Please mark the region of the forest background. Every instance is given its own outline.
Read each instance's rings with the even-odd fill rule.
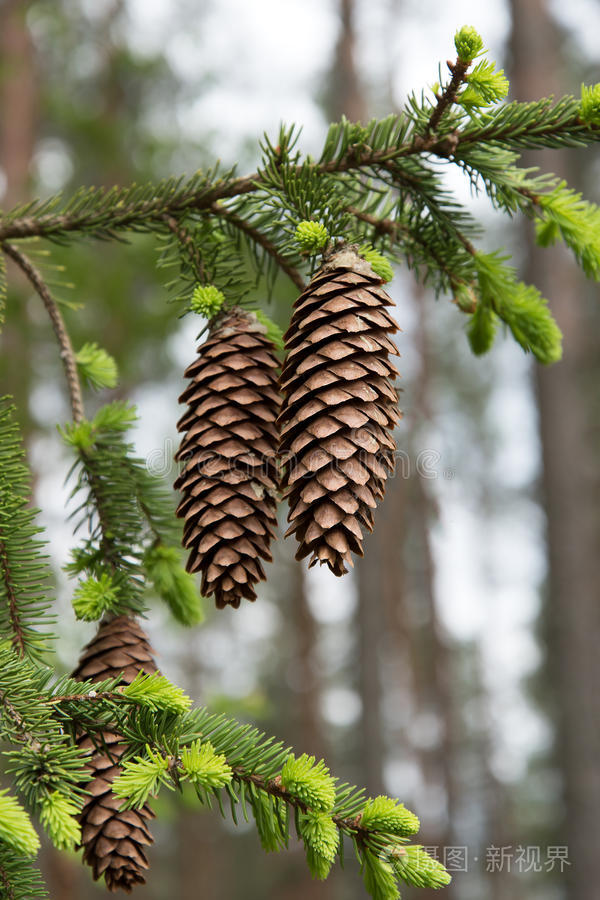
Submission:
[[[489,248],[504,244],[514,253],[525,279],[536,284],[549,299],[565,337],[563,362],[542,371],[507,340],[482,359],[473,359],[451,305],[416,286],[409,272],[398,271],[391,286],[399,325],[404,417],[398,429],[399,463],[363,559],[344,580],[294,564],[290,545],[278,542],[274,566],[256,604],[220,612],[207,607],[205,625],[186,632],[155,607],[147,624],[164,671],[201,702],[256,723],[298,749],[323,756],[341,778],[399,797],[422,818],[421,839],[454,873],[447,900],[591,900],[596,897],[596,834],[600,813],[599,571],[600,487],[598,482],[600,313],[596,286],[586,283],[560,249],[539,256],[522,221],[499,226],[484,198],[471,199],[489,226]],[[263,130],[274,136],[281,120],[304,125],[301,144],[309,152],[318,148],[331,119],[364,120],[399,109],[408,93],[435,83],[458,26],[472,23],[510,79],[513,100],[579,92],[579,84],[598,82],[600,4],[587,0],[563,4],[530,0],[442,3],[437,0],[287,0],[105,0],[0,0],[0,201],[3,206],[87,184],[127,184],[198,169],[219,158],[245,172],[255,168]],[[198,321],[178,318],[151,244],[140,237],[127,247],[88,243],[53,251],[74,288],[61,293],[84,309],[65,311],[76,346],[94,339],[117,359],[121,374],[119,393],[140,405],[137,449],[153,472],[172,473],[183,368],[193,358]],[[339,900],[365,896],[353,872],[336,869],[326,883],[311,882],[300,847],[267,859],[255,834],[171,797],[160,797],[149,881],[138,897],[228,900],[261,898]],[[36,479],[36,498],[49,532],[59,595],[61,665],[70,672],[93,627],[75,622],[63,574],[71,533],[65,518],[67,460],[52,423],[69,418],[56,357],[41,315],[23,283],[13,277],[0,353],[1,392],[14,394]],[[87,900],[101,895],[78,860],[44,847],[42,867],[53,900]],[[587,149],[532,155],[526,160],[562,175],[598,203],[598,151]],[[283,325],[294,295],[286,286],[265,310]]]

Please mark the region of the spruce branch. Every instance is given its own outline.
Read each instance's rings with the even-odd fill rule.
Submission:
[[[2,538],[2,532],[0,529],[0,570],[8,607],[8,617],[11,625],[12,635],[12,646],[19,655],[25,656],[25,639],[20,620],[18,609],[14,580],[5,542]]]
[[[406,138],[410,123],[409,115],[392,116],[391,130],[374,120],[364,142],[353,143],[352,123],[341,123],[337,126],[345,135],[328,136],[321,160],[310,163],[316,175],[340,175],[344,173],[378,173],[386,164],[424,155],[433,155],[448,160],[462,146],[495,145],[520,149],[586,145],[600,140],[600,126],[581,120],[581,102],[568,95],[553,105],[552,98],[530,103],[513,102],[486,112],[485,116],[474,116],[463,126],[447,135],[433,132]],[[185,181],[182,177],[157,185],[146,185],[142,188],[89,189],[84,196],[85,202],[77,203],[77,196],[58,213],[53,211],[59,204],[61,198],[54,198],[38,207],[31,203],[24,212],[18,208],[0,218],[0,242],[31,237],[40,237],[61,242],[67,241],[70,235],[88,235],[115,241],[125,232],[164,230],[166,215],[178,220],[186,214],[210,211],[213,204],[264,191],[270,182],[270,173],[262,171],[235,178],[230,172],[213,181],[211,173]],[[382,132],[388,132],[389,144],[375,148],[367,142],[382,141]],[[299,177],[305,163],[291,167],[292,174]],[[441,115],[449,105],[445,102]]]
[[[76,424],[81,422],[85,415],[76,357],[74,350],[60,310],[40,274],[27,257],[17,247],[5,241],[1,244],[3,251],[12,259],[25,275],[42,301],[50,318],[53,329],[60,348],[60,357],[64,366],[73,420]]]
[[[424,882],[433,887],[449,882],[448,874],[417,847],[408,843],[419,827],[419,820],[401,804],[389,797],[365,798],[363,791],[337,781],[322,762],[303,754],[297,758],[280,742],[266,736],[252,727],[199,708],[174,718],[150,719],[147,711],[141,710],[125,723],[123,732],[130,746],[124,762],[124,775],[119,780],[117,790],[129,807],[134,807],[163,785],[176,790],[187,779],[191,780],[201,801],[210,805],[212,793],[223,814],[222,793],[229,797],[234,823],[240,807],[247,821],[247,806],[251,808],[263,846],[268,850],[276,850],[288,844],[290,817],[296,822],[298,834],[304,842],[309,868],[318,877],[325,877],[336,854],[342,856],[342,835],[352,841],[362,866],[372,857],[375,865],[390,865],[394,883],[398,876],[410,883]]]
[[[0,842],[0,896],[9,900],[49,900],[49,896],[45,888],[39,871],[33,865],[29,857],[16,853],[9,847]]]
[[[46,596],[49,584],[49,570],[46,557],[42,553],[43,544],[36,537],[40,530],[35,523],[36,510],[30,507],[31,490],[29,472],[24,462],[24,453],[18,427],[14,419],[14,409],[8,397],[0,400],[0,638],[8,641],[19,657],[39,657],[46,647],[46,641],[52,636],[42,628],[51,624],[52,619],[46,614],[50,603]]]
[[[0,705],[4,711],[4,715],[10,720],[11,726],[10,736],[14,740],[28,745],[34,753],[41,751],[43,745],[29,730],[24,718],[8,698],[6,691],[0,689]]]

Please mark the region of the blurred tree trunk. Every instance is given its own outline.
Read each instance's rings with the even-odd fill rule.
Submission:
[[[0,169],[4,179],[4,189],[1,204],[6,210],[29,199],[30,178],[38,121],[39,109],[34,47],[25,16],[32,3],[21,0],[10,0],[0,5],[0,58],[2,65],[0,73]],[[9,393],[14,397],[19,413],[19,419],[25,440],[30,429],[28,402],[31,380],[31,329],[25,297],[29,290],[20,271],[10,271],[10,282],[18,295],[11,305],[2,340],[3,351],[0,355],[0,370],[4,382],[3,393]]]
[[[414,675],[416,705],[420,712],[434,716],[439,725],[439,739],[421,748],[419,755],[424,782],[428,789],[437,789],[445,794],[445,814],[439,824],[435,840],[445,846],[452,845],[452,825],[457,802],[454,769],[457,762],[454,745],[456,729],[453,690],[452,659],[447,637],[443,633],[436,605],[434,582],[435,568],[431,543],[431,529],[438,516],[435,500],[431,496],[429,480],[421,472],[415,471],[411,483],[411,517],[415,544],[418,549],[413,575],[414,588],[413,592],[419,608],[412,610],[412,668]],[[419,353],[420,367],[413,389],[414,416],[425,422],[431,420],[431,378],[433,361],[428,331],[430,326],[426,316],[426,304],[429,299],[421,287],[415,287],[414,295],[417,309],[417,318],[415,338]]]
[[[568,845],[571,864],[560,879],[569,883],[569,900],[591,900],[596,897],[597,831],[600,814],[600,657],[597,646],[600,623],[597,500],[594,461],[589,443],[589,416],[580,375],[586,364],[587,329],[583,285],[563,250],[539,251],[530,239],[525,278],[536,283],[549,300],[564,335],[564,361],[538,373],[537,381],[543,462],[543,485],[546,514],[549,577],[547,598],[550,635],[546,670],[558,702],[558,754],[564,780],[565,820],[556,844]],[[561,84],[557,34],[545,0],[511,0],[513,19],[512,49],[513,53],[512,85],[515,98],[526,101],[543,95],[564,93],[565,84]],[[570,164],[577,171],[572,153],[553,151],[550,167],[566,177]],[[525,163],[539,165],[539,155],[530,155]]]
[[[287,582],[287,592],[289,596],[290,611],[295,639],[295,654],[294,666],[295,670],[297,706],[294,716],[294,729],[297,734],[296,746],[302,746],[303,750],[319,759],[327,756],[320,711],[320,688],[315,656],[315,650],[317,642],[317,626],[308,601],[304,575],[304,568],[294,560],[290,560]]]
[[[30,172],[34,150],[39,108],[34,46],[26,21],[26,15],[31,3],[23,0],[6,0],[0,7],[0,58],[2,62],[2,77],[0,81],[0,165],[6,181],[2,204],[7,210],[29,197]]]
[[[374,796],[383,792],[384,740],[381,707],[381,673],[380,669],[383,623],[383,578],[388,574],[384,571],[381,548],[374,538],[367,538],[365,546],[365,559],[356,562],[356,577],[358,596],[357,625],[359,689],[362,703],[362,718],[359,731],[362,780],[368,793]],[[333,120],[339,120],[344,114],[350,121],[365,121],[368,117],[368,104],[355,61],[355,21],[356,5],[354,0],[339,0],[340,30],[330,77],[327,101],[327,112]]]

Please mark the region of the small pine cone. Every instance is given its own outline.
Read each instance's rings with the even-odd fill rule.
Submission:
[[[281,429],[281,451],[284,462],[283,486],[290,505],[288,535],[295,533],[299,543],[297,560],[313,554],[309,566],[326,563],[337,576],[346,572],[345,562],[353,565],[351,551],[362,556],[363,526],[372,531],[375,501],[383,496],[388,472],[393,471],[396,445],[391,432],[400,415],[397,394],[390,381],[398,374],[387,356],[398,353],[388,335],[399,329],[386,308],[393,302],[381,285],[382,281],[351,244],[334,249],[295,304],[291,324],[285,337],[287,354],[280,382],[283,399],[279,421]]]
[[[79,816],[82,832],[83,860],[92,867],[94,880],[104,875],[107,888],[111,891],[122,889],[129,894],[137,883],[146,883],[143,871],[149,867],[143,847],[153,842],[147,823],[155,815],[147,804],[137,810],[120,810],[122,800],[112,793],[112,784],[121,771],[120,760],[126,749],[122,736],[113,731],[105,731],[95,737],[96,744],[102,743],[107,752],[99,753],[88,734],[78,735],[78,746],[91,754],[87,764],[91,774],[91,781],[84,787],[91,793]],[[134,618],[123,615],[101,622],[95,636],[84,649],[73,677],[82,680],[101,681],[121,675],[121,684],[130,684],[141,670],[149,675],[157,670],[147,636]]]
[[[239,607],[242,596],[252,601],[256,599],[255,584],[266,577],[260,559],[272,560],[269,547],[276,521],[276,497],[278,484],[276,420],[280,404],[277,383],[278,362],[264,328],[252,314],[238,308],[225,312],[216,319],[206,342],[199,347],[197,358],[184,373],[192,381],[179,399],[190,407],[178,424],[178,430],[186,432],[175,459],[185,464],[174,485],[183,495],[176,514],[184,519],[183,545],[191,551],[186,565],[189,572],[202,571],[202,593],[207,596],[214,595],[217,607]]]

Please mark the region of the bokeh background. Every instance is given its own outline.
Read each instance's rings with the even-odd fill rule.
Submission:
[[[488,357],[470,356],[460,315],[445,297],[437,301],[400,270],[391,285],[399,324],[404,417],[398,429],[399,463],[363,559],[343,581],[293,563],[293,545],[281,541],[257,604],[217,614],[208,608],[205,626],[185,632],[154,605],[147,623],[164,670],[202,702],[253,722],[299,749],[323,756],[341,778],[398,796],[422,817],[421,841],[456,873],[447,900],[589,900],[596,899],[600,809],[600,582],[598,465],[600,310],[596,287],[585,282],[561,248],[541,252],[533,248],[528,223],[503,221],[455,175],[449,183],[486,224],[485,245],[508,247],[522,270],[549,298],[565,336],[564,361],[544,372],[502,337]],[[0,0],[0,201],[4,207],[85,184],[123,184],[197,170],[218,158],[247,172],[256,167],[262,131],[275,134],[281,121],[303,124],[302,149],[316,153],[332,118],[366,119],[401,108],[409,92],[431,86],[452,51],[455,28],[472,23],[509,77],[514,100],[579,91],[580,83],[598,81],[600,4],[591,0],[454,0],[53,0]],[[198,320],[180,319],[169,300],[153,240],[137,237],[127,246],[85,242],[51,252],[75,345],[94,339],[116,357],[121,371],[120,395],[139,404],[138,450],[155,472],[171,476],[182,371],[193,357]],[[324,884],[310,881],[299,845],[277,856],[266,857],[251,826],[235,826],[194,802],[171,795],[159,798],[148,884],[135,894],[145,900],[353,899],[366,896],[352,858]],[[42,310],[13,271],[0,359],[1,392],[16,396],[55,567],[61,632],[59,665],[70,671],[91,628],[73,620],[69,586],[62,572],[71,541],[64,479],[69,465],[54,425],[68,418],[59,362]],[[54,900],[87,900],[103,893],[76,859],[44,847],[41,864]],[[524,162],[558,172],[596,201],[600,156],[592,149],[529,155]],[[294,294],[282,278],[267,312],[284,324]],[[406,888],[404,898],[427,894]]]

